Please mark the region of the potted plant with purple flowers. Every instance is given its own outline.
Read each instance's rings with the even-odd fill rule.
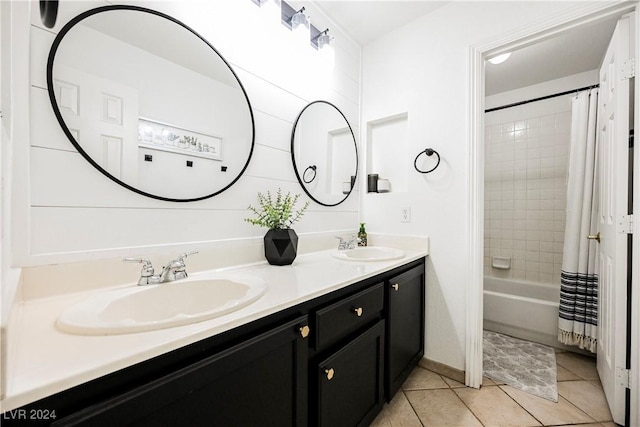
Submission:
[[[264,194],[258,192],[258,199],[259,209],[250,205],[248,209],[255,214],[257,218],[244,218],[248,223],[269,228],[264,237],[264,243],[265,257],[270,264],[279,266],[292,264],[297,255],[298,236],[291,227],[296,222],[302,217],[309,204],[308,200],[301,209],[295,210],[300,194],[293,196],[289,193],[283,195],[281,189],[277,189],[275,197],[268,191]]]

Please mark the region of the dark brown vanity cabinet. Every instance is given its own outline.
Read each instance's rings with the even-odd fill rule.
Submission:
[[[424,260],[420,259],[246,324],[42,399],[15,410],[0,414],[2,425],[29,425],[92,426],[176,426],[357,426],[370,424],[382,408],[385,400],[389,401],[424,353]],[[55,411],[56,418],[33,420],[21,416]]]
[[[390,278],[385,283],[387,313],[386,318],[386,347],[385,380],[387,401],[391,399],[416,365],[424,353],[424,332],[425,294],[424,265],[420,265]]]

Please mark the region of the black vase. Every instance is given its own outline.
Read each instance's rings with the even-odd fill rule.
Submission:
[[[265,257],[270,264],[280,266],[292,264],[297,255],[298,236],[293,229],[270,229],[264,237],[264,243]]]

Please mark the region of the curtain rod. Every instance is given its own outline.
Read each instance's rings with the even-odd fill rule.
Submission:
[[[599,83],[594,85],[592,85],[563,92],[532,99],[522,101],[498,107],[491,108],[484,111],[487,113],[499,110],[513,107],[529,103],[548,99],[556,97],[570,94],[580,92],[578,91],[586,90],[599,87]]]

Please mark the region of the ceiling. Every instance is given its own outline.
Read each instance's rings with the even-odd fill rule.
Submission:
[[[599,68],[619,16],[615,16],[610,18],[593,23],[583,25],[541,42],[512,52],[511,56],[504,63],[495,65],[487,61],[485,67],[485,94],[490,95],[536,84]]]
[[[317,0],[313,3],[324,12],[359,44],[364,45],[389,32],[394,30],[419,17],[429,13],[448,2],[425,0],[420,1],[400,0]]]
[[[599,68],[618,16],[583,25],[536,44],[514,51],[507,61],[499,65],[486,64],[486,94],[490,95],[555,79]],[[314,0],[314,4],[321,9],[355,41],[363,46],[419,17],[432,12],[449,2],[423,0]]]

